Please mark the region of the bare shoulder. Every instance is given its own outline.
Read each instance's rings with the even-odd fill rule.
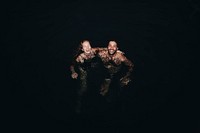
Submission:
[[[123,51],[119,50],[117,50],[117,56],[122,57],[123,57],[125,53]]]
[[[107,57],[108,56],[108,52],[107,49],[103,48],[104,49],[99,50],[98,55],[101,57]]]
[[[122,54],[124,55],[125,53],[123,51],[119,50],[117,50],[117,53]]]
[[[125,53],[119,50],[117,50],[117,57],[121,60],[123,61],[127,59],[126,58],[124,54]]]
[[[80,53],[82,54],[79,54],[79,56],[84,56],[84,53]]]

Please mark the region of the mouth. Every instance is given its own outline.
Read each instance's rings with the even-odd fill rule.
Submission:
[[[86,49],[85,52],[90,52],[90,50],[88,49]]]
[[[110,54],[114,54],[115,51],[114,50],[110,50],[109,52]]]

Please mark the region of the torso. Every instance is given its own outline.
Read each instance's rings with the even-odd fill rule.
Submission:
[[[109,55],[107,50],[102,50],[101,52],[100,50],[98,54],[100,58],[101,58],[104,65],[107,69],[108,69],[109,73],[113,74],[118,72],[121,67],[122,62],[121,57],[120,59],[122,53],[118,51],[114,54],[116,55],[111,56]]]
[[[84,62],[79,64],[80,67],[85,70],[90,70],[91,68],[95,68],[97,65],[97,59],[95,58],[96,56],[96,51],[94,50],[92,50],[92,52],[88,54],[84,53],[82,53],[78,56],[81,56],[84,60]]]

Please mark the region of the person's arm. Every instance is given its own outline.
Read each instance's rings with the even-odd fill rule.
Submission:
[[[79,74],[75,71],[75,67],[76,63],[74,60],[71,66],[70,65],[71,76],[73,79],[77,79],[78,75]]]
[[[125,66],[127,66],[128,69],[126,73],[120,80],[122,84],[122,86],[127,85],[131,80],[130,81],[130,76],[133,70],[134,64],[122,54],[121,55],[121,59]]]
[[[75,59],[76,63],[84,63],[84,61],[86,58],[85,54],[83,53],[82,53]]]
[[[77,79],[78,75],[78,73],[76,72],[78,65],[81,65],[79,64],[84,62],[84,54],[82,53],[78,55],[73,61],[70,67],[71,75],[71,76],[73,79]]]
[[[77,79],[78,75],[78,74],[75,70],[76,67],[77,69],[78,65],[83,64],[86,58],[87,58],[85,54],[83,53],[82,53],[78,55],[74,60],[71,66],[70,67],[71,72],[72,72],[71,76],[73,79]]]
[[[94,47],[96,48],[92,48],[93,52],[96,54],[98,54],[99,51],[106,50],[106,48],[98,47]]]

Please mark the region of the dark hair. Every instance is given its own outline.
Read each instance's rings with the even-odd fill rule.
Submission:
[[[114,40],[109,40],[110,43],[111,41],[116,43],[117,48],[118,47],[118,43]]]

